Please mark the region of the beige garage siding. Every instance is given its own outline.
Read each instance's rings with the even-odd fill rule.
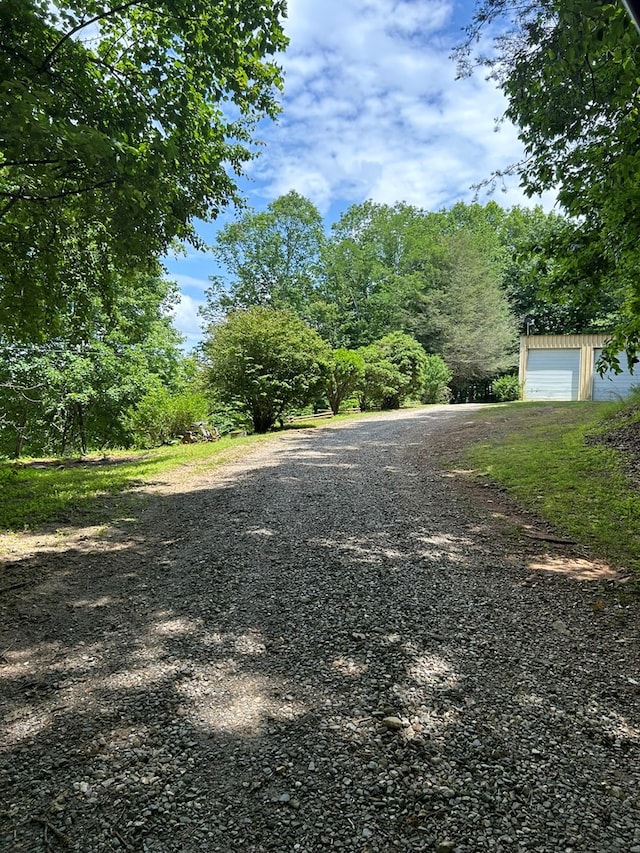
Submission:
[[[531,335],[521,337],[520,348],[520,360],[519,379],[524,392],[524,398],[527,399],[527,368],[529,360],[529,354],[531,350],[576,350],[580,352],[579,365],[578,388],[577,400],[588,400],[592,399],[593,380],[594,350],[602,348],[606,343],[608,336],[599,333],[591,335]],[[541,388],[541,377],[539,371],[536,376],[536,386],[535,399],[544,399],[544,394]],[[549,399],[553,399],[553,389],[549,388]],[[534,363],[540,363],[535,358]]]

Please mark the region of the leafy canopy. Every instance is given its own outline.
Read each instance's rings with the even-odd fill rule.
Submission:
[[[463,72],[469,72],[475,63],[485,66],[501,86],[509,101],[505,115],[518,126],[526,157],[516,167],[526,192],[532,195],[548,190],[556,191],[560,203],[572,219],[573,228],[566,230],[561,259],[553,278],[557,289],[571,289],[587,307],[600,302],[603,293],[612,293],[622,309],[609,350],[611,356],[625,345],[631,354],[640,347],[640,161],[638,139],[640,60],[640,37],[621,4],[599,0],[538,0],[479,0],[467,39],[458,54]],[[483,52],[485,31],[500,33]]]
[[[193,220],[213,218],[236,194],[234,178],[254,155],[251,138],[258,119],[278,113],[276,93],[281,84],[280,70],[271,57],[287,45],[280,21],[286,10],[284,0],[152,0],[130,0],[114,5],[97,0],[5,0],[0,6],[0,312],[13,311],[13,327],[25,326],[33,335],[65,276],[65,258],[69,241],[85,242],[98,259],[84,279],[88,287],[100,287],[103,269],[144,267],[165,252],[176,237],[198,244]]]
[[[344,348],[337,348],[332,354],[326,392],[330,407],[334,415],[338,415],[341,404],[355,392],[364,376],[365,368],[365,363],[362,355],[358,352]]]
[[[370,345],[360,350],[365,365],[364,376],[360,386],[360,404],[362,409],[377,407],[385,409],[398,409],[407,398],[420,395],[423,387],[428,360],[425,352],[421,345],[411,336],[401,332],[392,332]]]
[[[308,317],[317,277],[320,253],[324,242],[324,235],[321,215],[313,203],[294,190],[270,203],[263,213],[247,212],[236,221],[227,225],[218,233],[213,250],[214,255],[226,270],[226,274],[212,277],[212,287],[207,291],[208,305],[205,314],[213,319],[232,310],[264,305],[279,309],[291,309],[301,316]]]
[[[437,240],[442,218],[403,203],[390,206],[367,201],[362,204],[350,206],[332,227],[332,233],[322,252],[321,280],[315,304],[316,321],[324,337],[336,346],[358,347],[370,344],[392,330],[413,331],[416,316],[420,313],[422,294],[431,287],[438,270],[441,255]]]
[[[435,354],[431,354],[427,356],[424,372],[424,377],[421,392],[421,402],[429,404],[445,403],[450,401],[450,391],[449,384],[452,378],[451,371],[441,356]]]

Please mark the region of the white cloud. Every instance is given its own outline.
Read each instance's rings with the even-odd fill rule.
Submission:
[[[177,329],[185,338],[185,348],[190,349],[198,343],[202,337],[202,325],[198,310],[205,302],[199,301],[182,292],[180,301],[173,307],[171,312],[174,324]]]
[[[497,87],[480,76],[455,81],[456,68],[449,55],[458,38],[452,23],[453,3],[446,0],[336,0],[292,0],[287,28],[291,41],[283,60],[285,75],[284,109],[278,126],[266,126],[262,135],[268,145],[250,170],[258,191],[267,201],[293,188],[312,199],[323,212],[339,203],[344,207],[368,198],[389,204],[401,199],[428,209],[474,198],[471,186],[520,159],[522,149],[514,128],[507,123],[495,134],[495,120],[503,113],[505,102]],[[508,204],[527,203],[514,177],[509,183]]]
[[[495,122],[507,106],[501,92],[481,75],[457,80],[451,51],[461,37],[460,22],[454,19],[454,11],[464,5],[456,0],[289,0],[289,17],[285,25],[291,44],[281,59],[285,74],[283,110],[278,123],[264,122],[256,135],[266,143],[258,158],[247,165],[248,181],[242,183],[250,206],[257,209],[293,189],[311,199],[324,215],[335,220],[349,205],[369,199],[388,204],[403,201],[431,211],[475,198],[473,186],[520,160],[523,152],[515,128],[506,122],[496,134]],[[212,255],[191,254],[186,258],[167,263],[185,296],[176,313],[176,323],[193,343],[200,334],[197,313],[198,300],[209,284],[207,276],[217,271]],[[515,176],[506,180],[506,193],[499,184],[494,198],[503,206],[535,204],[524,196]],[[209,244],[215,240],[215,231],[229,220],[230,213],[213,225],[199,228]],[[553,206],[553,194],[549,193],[542,199],[547,210]],[[487,193],[480,192],[479,201],[487,201]]]

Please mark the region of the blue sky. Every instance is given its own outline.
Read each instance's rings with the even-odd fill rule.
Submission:
[[[514,127],[503,123],[497,133],[495,122],[506,106],[500,91],[480,73],[459,81],[450,55],[472,13],[473,0],[291,0],[285,28],[291,44],[280,60],[286,77],[279,122],[262,123],[257,136],[265,145],[240,186],[250,207],[259,210],[292,188],[315,202],[329,227],[349,205],[369,199],[389,205],[401,200],[431,211],[474,198],[472,186],[521,158],[521,147]],[[215,271],[211,255],[190,250],[186,256],[166,259],[169,276],[179,284],[183,298],[175,311],[175,323],[192,347],[201,337],[197,308],[203,302],[209,276]],[[522,195],[515,177],[494,198],[504,206],[535,203]],[[217,229],[234,217],[232,210],[214,223],[200,224],[199,231],[208,244],[214,242]],[[541,200],[549,210],[554,199]]]

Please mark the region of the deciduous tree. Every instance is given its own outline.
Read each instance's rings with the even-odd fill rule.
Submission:
[[[209,363],[210,386],[224,402],[236,405],[250,417],[257,433],[267,432],[291,407],[305,407],[324,389],[330,361],[330,351],[328,345],[294,313],[257,305],[250,309],[231,312],[225,321],[210,328],[203,350]]]
[[[271,203],[263,213],[249,212],[226,226],[218,233],[213,251],[215,257],[225,270],[224,274],[212,277],[213,286],[207,293],[209,304],[204,313],[213,319],[221,314],[258,305],[291,310],[307,320],[310,314],[310,305],[317,282],[319,259],[324,241],[322,218],[313,203],[296,192],[292,191]]]
[[[342,402],[355,392],[364,375],[365,365],[364,359],[360,353],[343,348],[337,348],[332,354],[326,392],[329,403],[334,415],[338,414]]]
[[[507,254],[503,275],[503,286],[521,334],[574,334],[608,332],[621,320],[615,293],[600,289],[586,302],[582,295],[586,277],[598,275],[596,270],[588,271],[587,266],[589,256],[586,252],[578,259],[574,250],[576,236],[576,224],[556,213],[545,213],[541,207],[532,208],[514,207],[505,213],[498,232]],[[599,258],[599,249],[591,253],[591,262]]]
[[[323,255],[323,278],[316,307],[319,327],[323,336],[335,346],[357,347],[369,344],[394,330],[413,331],[419,320],[423,296],[433,285],[441,255],[437,238],[441,225],[441,217],[402,203],[391,206],[369,202],[351,206],[334,226]]]
[[[427,363],[427,356],[421,345],[413,337],[401,332],[393,332],[360,351],[365,363],[364,377],[361,384],[361,408],[366,409],[377,406],[384,409],[398,409],[406,399],[412,396],[419,396],[422,391]]]
[[[450,396],[450,391],[449,384],[452,378],[452,374],[442,357],[436,354],[431,354],[427,356],[424,372],[424,377],[420,395],[421,401],[428,404],[444,403],[449,402]]]
[[[517,125],[526,152],[522,162],[514,166],[526,191],[532,195],[548,190],[557,192],[558,200],[575,223],[565,247],[564,261],[555,277],[556,288],[568,288],[588,306],[600,301],[603,293],[613,293],[623,313],[615,328],[609,354],[627,346],[632,355],[640,346],[640,160],[638,156],[638,80],[640,76],[640,37],[620,3],[576,0],[548,0],[544,2],[505,0],[480,0],[468,32],[468,40],[459,53],[463,71],[469,71],[475,61],[488,68],[508,97],[507,117]],[[484,32],[498,34],[488,50],[482,51],[477,45],[487,45]]]
[[[257,120],[276,114],[281,75],[273,56],[287,44],[280,23],[286,7],[282,0],[144,0],[127,0],[113,5],[102,0],[4,0],[0,7],[0,317],[11,316],[10,331],[34,338],[47,311],[54,310],[64,281],[68,241],[85,241],[102,260],[84,279],[87,288],[99,289],[114,281],[105,270],[149,269],[176,237],[198,244],[193,219],[210,219],[236,195],[235,177],[254,154],[252,139]]]

